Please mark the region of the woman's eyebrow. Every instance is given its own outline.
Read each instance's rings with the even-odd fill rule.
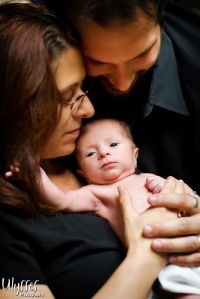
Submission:
[[[79,85],[79,83],[72,83],[72,84],[65,87],[59,90],[60,94],[63,94],[69,90],[74,88],[75,87]]]

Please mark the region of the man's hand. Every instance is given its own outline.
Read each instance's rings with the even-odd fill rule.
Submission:
[[[152,247],[153,251],[175,253],[168,258],[170,262],[178,265],[195,266],[200,266],[200,236],[199,238],[200,230],[200,208],[199,195],[194,195],[198,200],[198,207],[193,211],[189,217],[183,217],[175,219],[171,219],[166,221],[148,224],[144,228],[144,236],[152,238],[158,237],[160,239],[155,239],[152,243]],[[177,209],[177,216],[179,211],[189,211],[194,208],[195,201],[194,197],[188,194],[184,194],[184,183],[171,177],[168,179],[167,188],[164,187],[161,193],[149,197],[148,201],[152,207],[165,207]]]

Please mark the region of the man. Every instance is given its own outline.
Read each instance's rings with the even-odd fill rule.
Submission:
[[[200,108],[200,52],[198,48],[200,41],[200,17],[196,14],[170,2],[165,6],[165,0],[142,0],[138,1],[118,0],[105,1],[101,0],[92,1],[66,0],[44,0],[45,4],[50,7],[62,18],[71,22],[73,26],[79,34],[80,44],[87,73],[93,79],[94,83],[91,88],[90,97],[95,107],[97,117],[108,117],[118,118],[125,121],[131,126],[133,137],[140,150],[138,165],[141,172],[151,172],[164,177],[172,175],[179,179],[183,179],[190,187],[200,193],[199,175],[200,163],[200,119],[198,115]],[[169,239],[161,239],[154,241],[152,245],[154,250],[173,252],[195,252],[190,254],[173,256],[169,261],[182,265],[200,265],[199,236],[189,236],[189,237]],[[164,237],[182,235],[196,235],[200,233],[200,215],[194,215],[193,210],[190,217],[156,224],[146,227],[145,233],[149,236]],[[193,207],[187,207],[187,198],[181,199],[177,196],[159,195],[154,205],[162,205],[190,211]]]

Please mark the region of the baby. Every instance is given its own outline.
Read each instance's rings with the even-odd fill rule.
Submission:
[[[149,207],[147,199],[151,194],[160,192],[165,182],[163,178],[147,173],[135,174],[135,170],[137,166],[138,149],[133,141],[129,127],[125,123],[112,119],[102,119],[93,121],[82,127],[80,136],[78,137],[75,153],[78,166],[77,172],[87,180],[88,184],[80,189],[71,191],[63,192],[56,187],[50,180],[42,170],[42,186],[46,199],[59,210],[65,210],[75,212],[92,211],[107,219],[121,240],[123,240],[123,221],[118,209],[115,208],[118,203],[118,196],[117,185],[125,186],[129,191],[132,197],[133,202],[133,206],[136,212],[141,213]],[[195,295],[184,295],[182,296],[169,294],[170,298],[199,298],[200,292],[200,267],[193,268],[170,265],[163,269],[159,275],[159,280],[161,284],[167,291],[176,293],[197,294]],[[155,298],[153,294],[149,294],[149,298]],[[186,194],[192,191],[187,189],[186,185]]]
[[[117,120],[105,119],[90,122],[81,129],[81,133],[77,141],[76,149],[75,153],[78,166],[77,172],[86,179],[89,184],[77,190],[64,192],[60,191],[43,173],[42,177],[45,194],[49,201],[60,210],[68,210],[76,212],[88,211],[92,211],[107,219],[119,237],[123,240],[123,223],[121,215],[117,214],[116,209],[112,209],[118,204],[117,198],[118,198],[117,186],[122,185],[126,187],[131,194],[135,211],[140,213],[149,207],[147,199],[151,194],[160,192],[165,182],[163,178],[147,173],[136,175],[135,170],[137,166],[138,149],[133,142],[129,127],[124,123]],[[159,280],[166,290],[177,293],[200,294],[200,267],[191,268],[187,267],[182,268],[177,266],[170,265],[162,270],[159,276]],[[196,295],[185,295],[180,297],[175,295],[173,298],[196,298],[200,296]],[[187,275],[192,273],[191,280]],[[191,191],[186,190],[187,194]]]
[[[78,166],[77,172],[86,179],[89,184],[77,190],[63,192],[56,187],[43,172],[42,175],[43,186],[46,198],[59,210],[67,210],[77,212],[92,211],[105,218],[108,219],[118,236],[123,239],[123,227],[119,221],[120,215],[113,214],[110,208],[118,203],[118,195],[117,186],[122,185],[126,187],[131,194],[133,201],[133,205],[136,212],[140,213],[147,209],[150,205],[148,204],[147,199],[151,194],[160,192],[165,182],[164,178],[147,173],[135,174],[135,170],[137,166],[138,149],[133,142],[129,127],[124,123],[116,120],[104,119],[90,122],[81,129],[81,133],[77,141],[75,153]]]

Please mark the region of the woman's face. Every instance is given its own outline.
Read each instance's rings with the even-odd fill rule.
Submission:
[[[94,113],[94,109],[92,105],[87,96],[85,96],[83,101],[77,101],[71,110],[71,106],[63,103],[61,114],[59,121],[49,140],[44,149],[42,155],[41,159],[48,159],[55,158],[71,154],[75,148],[75,142],[80,132],[80,128],[82,124],[82,118],[87,118],[91,117]],[[55,77],[55,81],[58,89],[64,102],[72,102],[79,96],[83,94],[81,87],[82,81],[85,76],[85,71],[82,60],[82,57],[78,49],[71,47],[62,53],[58,60],[53,63],[52,68]]]

